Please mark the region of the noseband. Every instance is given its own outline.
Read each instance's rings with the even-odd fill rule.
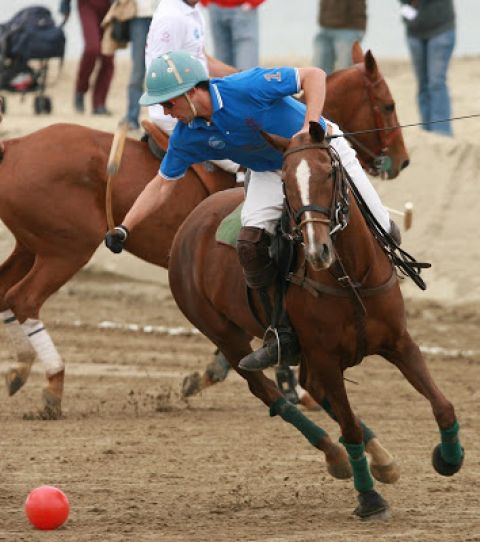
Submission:
[[[330,235],[333,239],[337,232],[342,230],[347,226],[349,217],[349,203],[348,199],[349,189],[348,182],[337,152],[325,140],[321,142],[306,144],[285,151],[283,155],[284,160],[289,156],[295,153],[307,150],[326,150],[330,157],[331,161],[331,170],[328,176],[333,178],[334,187],[330,209],[315,204],[305,205],[296,211],[291,208],[287,200],[287,205],[288,213],[295,223],[297,232],[302,236],[301,231],[304,226],[309,223],[323,223],[331,226]],[[327,218],[319,217],[314,217],[302,219],[303,214],[307,212],[312,212],[324,215]]]
[[[345,136],[355,147],[373,159],[373,168],[364,159],[359,156],[359,160],[364,168],[370,172],[377,173],[387,172],[391,164],[391,160],[388,154],[391,145],[394,140],[400,136],[401,132],[399,127],[389,129],[385,123],[379,107],[376,103],[374,93],[374,87],[384,82],[384,78],[380,77],[372,83],[366,75],[364,64],[357,66],[360,71],[361,71],[366,92],[371,108],[375,126],[378,136],[379,144],[377,148],[372,150],[360,142],[353,135],[349,136]]]

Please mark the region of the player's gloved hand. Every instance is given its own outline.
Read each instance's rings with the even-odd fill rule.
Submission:
[[[123,225],[120,225],[111,230],[106,234],[105,239],[105,243],[106,247],[114,253],[121,253],[123,249],[124,244],[128,236],[129,232],[127,228]]]

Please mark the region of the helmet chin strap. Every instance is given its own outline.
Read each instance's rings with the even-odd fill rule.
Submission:
[[[194,117],[197,117],[198,115],[197,109],[196,108],[191,99],[187,93],[185,93],[184,96],[186,98],[187,102]]]

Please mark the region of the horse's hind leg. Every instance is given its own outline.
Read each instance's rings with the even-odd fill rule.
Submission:
[[[238,367],[239,361],[252,351],[249,338],[242,332],[228,334],[228,343],[214,341],[235,369],[247,382],[251,393],[261,400],[270,410],[270,417],[278,415],[285,421],[297,428],[314,447],[324,452],[329,473],[336,478],[342,479],[351,478],[351,470],[345,450],[340,446],[332,441],[328,434],[304,415],[297,407],[285,400],[274,381],[268,378],[261,372],[242,371]]]
[[[34,265],[24,278],[10,289],[5,295],[5,301],[17,317],[35,352],[45,368],[48,381],[48,385],[43,391],[43,407],[39,414],[43,418],[54,419],[60,417],[64,382],[64,362],[43,323],[38,319],[40,308],[48,297],[64,284],[87,262],[89,258],[55,257],[36,256]]]
[[[181,393],[184,398],[196,395],[205,389],[213,385],[224,381],[228,375],[231,368],[230,364],[221,351],[217,349],[202,375],[201,375],[196,371],[187,375],[184,379],[182,385]]]
[[[12,253],[9,257],[0,267],[0,318],[4,324],[4,329],[13,347],[17,359],[15,366],[8,370],[5,377],[8,393],[10,396],[17,392],[25,383],[29,376],[36,355],[28,338],[17,319],[15,315],[5,301],[5,294],[29,272],[34,262],[35,256],[19,243],[17,243]]]
[[[462,466],[464,453],[459,440],[459,425],[456,418],[453,405],[440,390],[435,383],[429,371],[425,361],[418,347],[406,331],[403,336],[398,340],[393,350],[382,352],[383,356],[397,366],[410,384],[430,402],[432,410],[440,430],[441,442],[433,451],[432,462],[435,469],[439,474],[450,476],[457,472]]]

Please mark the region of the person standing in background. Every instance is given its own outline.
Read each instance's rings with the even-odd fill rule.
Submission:
[[[145,54],[145,63],[147,70],[155,59],[171,51],[183,50],[198,58],[211,77],[222,77],[236,72],[237,70],[206,54],[205,49],[205,24],[203,16],[198,6],[199,0],[161,0],[156,10],[148,33]],[[149,107],[149,118],[170,136],[178,121],[165,113],[161,105],[157,104]],[[237,171],[239,165],[235,165],[233,171]]]
[[[240,70],[245,70],[259,65],[259,31],[258,8],[265,0],[201,0],[202,4],[208,7],[210,23],[210,29],[212,34],[215,57],[227,64],[234,66]]]
[[[75,90],[74,105],[76,111],[82,114],[85,110],[84,98],[90,86],[90,78],[98,60],[100,64],[93,86],[92,101],[92,113],[98,115],[111,115],[106,106],[106,100],[113,75],[114,67],[113,55],[105,55],[101,53],[101,42],[103,31],[101,25],[102,21],[110,7],[110,0],[78,0],[78,9],[84,37],[84,50],[80,62],[78,70]],[[60,0],[60,12],[67,20],[71,11],[71,0]]]
[[[430,122],[451,117],[451,106],[449,93],[447,85],[447,73],[450,60],[454,49],[456,36],[455,23],[455,14],[453,0],[400,0],[402,17],[406,28],[406,36],[418,84],[417,99],[424,130],[435,132],[447,136],[453,135],[450,121],[430,124]]]
[[[160,0],[136,0],[136,16],[129,20],[129,29],[132,66],[128,89],[128,100],[127,113],[125,119],[130,130],[136,130],[140,128],[139,121],[140,109],[139,100],[144,91],[145,68],[145,50],[147,37],[154,12]]]
[[[352,64],[352,46],[355,41],[359,42],[363,39],[366,29],[367,18],[366,5],[366,0],[320,0],[319,9],[319,21],[320,29],[314,39],[313,65],[321,68],[328,74],[336,70],[346,68]]]

